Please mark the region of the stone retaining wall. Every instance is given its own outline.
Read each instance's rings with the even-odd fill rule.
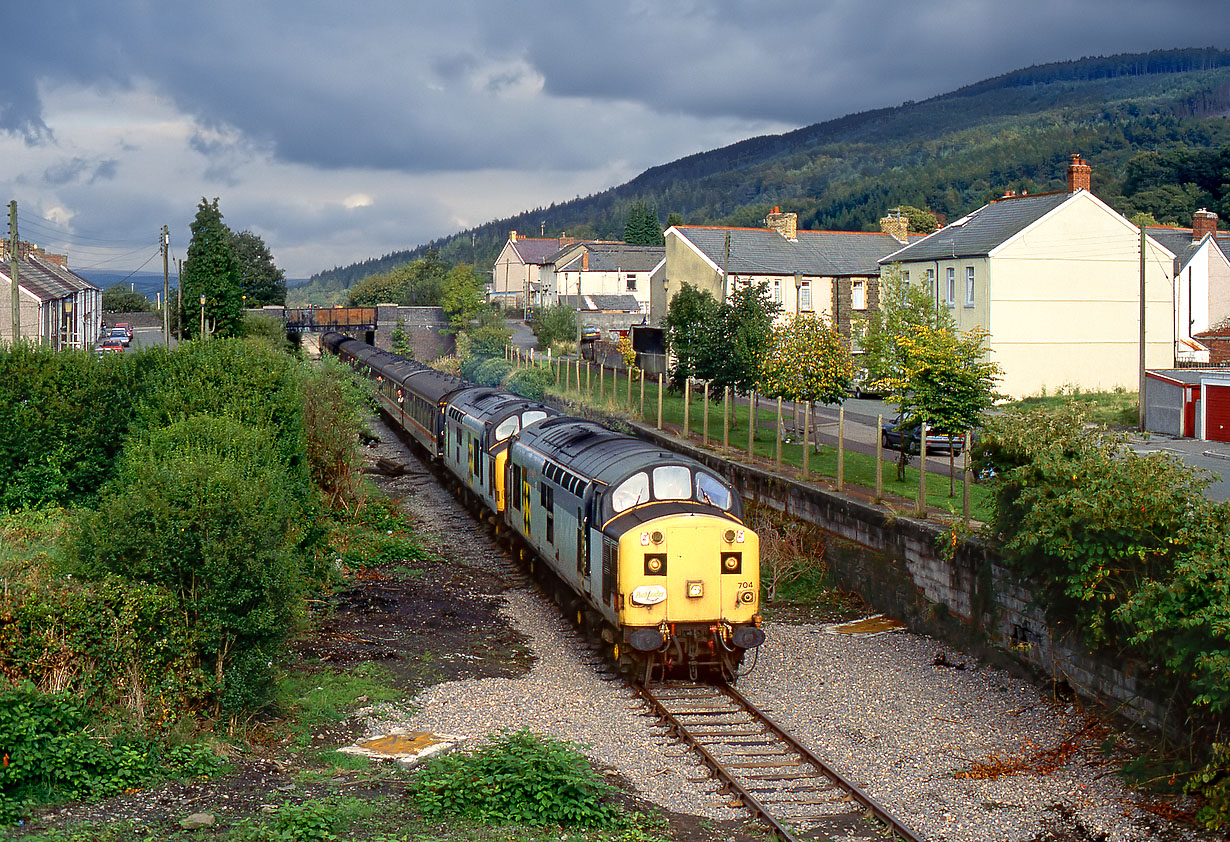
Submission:
[[[1131,719],[1156,728],[1166,728],[1166,706],[1155,689],[1137,677],[1148,673],[1147,666],[1123,661],[1113,653],[1089,648],[1078,636],[1048,626],[1027,590],[1018,585],[995,552],[980,540],[960,536],[950,561],[939,549],[943,541],[950,544],[954,533],[939,523],[903,516],[884,506],[867,503],[812,483],[797,482],[761,467],[731,462],[645,424],[633,423],[636,435],[666,448],[689,455],[726,477],[747,500],[770,507],[822,527],[832,538],[822,550],[839,588],[861,595],[874,609],[899,619],[915,631],[939,637],[968,652],[1002,666],[1065,683],[1081,695],[1095,699]]]

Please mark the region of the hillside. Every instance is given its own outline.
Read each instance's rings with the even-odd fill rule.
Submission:
[[[1079,151],[1092,166],[1094,193],[1126,214],[1147,210],[1164,223],[1184,223],[1201,203],[1230,220],[1230,75],[1230,52],[1209,48],[1090,58],[1026,68],[920,102],[849,115],[779,135],[757,137],[649,169],[631,181],[598,194],[532,210],[417,247],[315,275],[309,288],[346,287],[365,275],[387,271],[436,247],[445,261],[491,263],[511,230],[555,232],[619,239],[628,207],[640,200],[656,205],[662,218],[678,212],[687,223],[757,225],[773,204],[798,213],[800,227],[871,231],[887,209],[903,204],[927,207],[948,219],[964,214],[1007,189],[1036,192],[1063,188],[1067,155]]]

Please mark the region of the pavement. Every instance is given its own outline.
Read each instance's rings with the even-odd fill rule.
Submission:
[[[1140,434],[1133,434],[1130,443],[1134,451],[1141,455],[1162,452],[1177,456],[1188,465],[1207,472],[1213,477],[1205,493],[1208,499],[1218,502],[1230,501],[1230,444],[1186,438],[1182,439],[1153,433],[1146,437]]]

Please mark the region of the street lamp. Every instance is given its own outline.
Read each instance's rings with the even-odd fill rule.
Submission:
[[[200,336],[203,340],[205,336],[205,312],[206,296],[202,293],[199,298],[200,310]]]

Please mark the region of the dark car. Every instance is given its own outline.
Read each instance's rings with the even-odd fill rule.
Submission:
[[[885,448],[900,450],[904,443],[907,453],[918,453],[921,434],[921,424],[917,422],[903,426],[902,416],[898,415],[894,420],[882,422],[881,441]],[[964,435],[953,435],[929,429],[927,435],[927,451],[960,454],[964,446]]]
[[[598,327],[590,326],[583,326],[581,330],[581,342],[593,342],[600,339],[600,330]]]

